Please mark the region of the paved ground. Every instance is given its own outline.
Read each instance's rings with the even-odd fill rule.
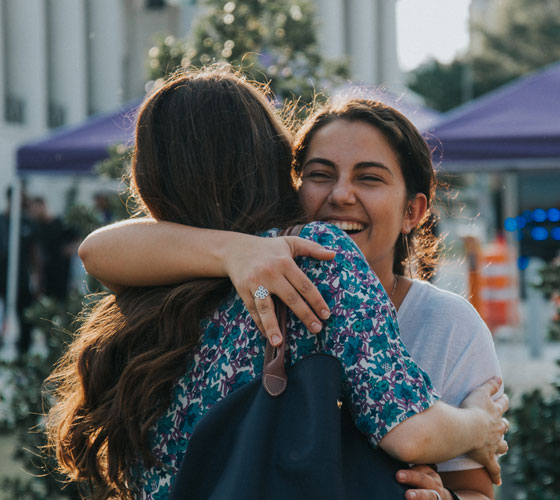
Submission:
[[[541,358],[532,358],[529,353],[529,349],[525,343],[496,341],[496,349],[503,373],[503,377],[508,390],[508,394],[512,400],[512,404],[516,404],[521,393],[537,388],[541,388],[545,391],[553,391],[551,383],[560,378],[560,369],[555,361],[560,359],[560,342],[544,344]]]

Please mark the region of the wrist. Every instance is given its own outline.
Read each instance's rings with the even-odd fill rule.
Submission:
[[[488,415],[482,410],[474,407],[466,409],[467,413],[468,425],[470,442],[472,445],[469,451],[477,450],[483,447],[486,442],[486,436],[489,430]]]
[[[224,277],[231,277],[233,271],[235,273],[235,266],[239,266],[240,259],[239,256],[244,254],[251,245],[250,240],[259,237],[243,233],[230,232],[220,231],[220,237],[223,238],[222,244],[218,245],[216,250],[216,254],[219,264],[220,275]]]

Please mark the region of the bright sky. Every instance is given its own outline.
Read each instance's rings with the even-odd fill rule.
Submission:
[[[457,52],[466,48],[468,44],[468,17],[470,0],[397,0],[397,29],[398,51],[401,68],[405,71],[413,69],[432,56],[443,62],[449,62]]]

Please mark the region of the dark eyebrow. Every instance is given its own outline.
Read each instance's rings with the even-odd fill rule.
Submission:
[[[391,170],[384,164],[380,162],[368,161],[364,161],[358,163],[354,165],[354,169],[360,170],[370,168],[379,168],[384,170],[392,176],[394,175]],[[306,161],[302,168],[303,170],[309,163],[318,163],[330,167],[335,168],[335,163],[330,160],[324,158],[318,157],[314,157]]]
[[[308,164],[313,163],[319,163],[330,167],[335,168],[335,163],[329,160],[319,157],[313,157],[306,161],[303,166],[302,169],[306,167]]]

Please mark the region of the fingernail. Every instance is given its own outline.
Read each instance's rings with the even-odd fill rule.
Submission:
[[[407,480],[406,479],[406,473],[401,471],[397,473],[397,479],[401,481]]]
[[[326,309],[322,309],[324,310],[321,310],[321,318],[324,319],[328,319],[330,316],[330,311]]]
[[[320,323],[314,321],[314,322],[311,323],[311,331],[314,333],[318,333],[321,329],[322,328]]]
[[[281,344],[282,340],[282,338],[281,336],[277,334],[273,334],[271,340],[271,342],[273,346],[277,346]]]
[[[413,491],[412,490],[409,494],[409,498],[412,499],[418,498],[417,497],[417,493]]]

